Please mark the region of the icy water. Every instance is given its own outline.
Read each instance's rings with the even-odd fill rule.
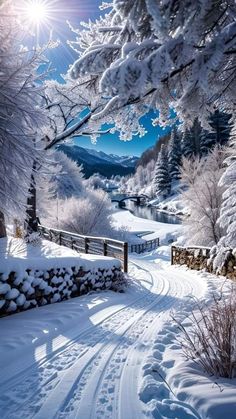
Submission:
[[[132,201],[133,200],[126,200],[125,202],[125,206],[124,208],[129,210],[136,216],[141,218],[148,219],[163,223],[176,224],[181,224],[181,219],[178,217],[174,215],[170,215],[161,211],[160,211],[153,207],[149,207],[144,205],[137,205],[137,203]],[[110,194],[111,199],[121,198],[125,197],[125,195],[117,194],[118,193],[114,193]],[[117,207],[118,206],[117,202],[112,204],[116,206]]]

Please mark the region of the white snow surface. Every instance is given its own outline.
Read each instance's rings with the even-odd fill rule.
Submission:
[[[146,219],[142,219],[134,215],[129,211],[122,210],[113,213],[112,217],[114,221],[114,225],[119,228],[123,227],[127,227],[128,231],[133,235],[136,234],[143,235],[146,240],[150,240],[155,238],[159,238],[161,244],[167,244],[170,239],[175,241],[180,234],[182,229],[182,225],[178,224],[172,224],[157,222],[152,220]]]
[[[24,240],[8,237],[6,238],[0,239],[0,271],[5,274],[5,278],[7,279],[7,275],[12,271],[16,272],[19,275],[23,275],[26,269],[39,270],[44,270],[62,268],[70,268],[74,266],[84,268],[85,271],[89,270],[93,270],[98,268],[103,269],[109,269],[114,266],[119,267],[121,266],[121,262],[114,258],[107,257],[96,255],[91,255],[81,254],[66,247],[61,246],[43,239],[39,245],[26,244]]]
[[[106,291],[98,293],[93,293],[57,304],[38,308],[0,319],[1,336],[0,353],[0,419],[12,418],[105,419],[173,418],[178,419],[210,419],[235,418],[235,380],[218,380],[208,377],[196,367],[182,357],[179,346],[176,339],[178,332],[171,315],[186,317],[191,307],[189,295],[202,299],[209,299],[211,292],[221,286],[221,280],[211,275],[190,271],[182,267],[169,266],[170,247],[164,246],[151,253],[130,259],[129,271],[132,278],[130,287],[122,294]]]

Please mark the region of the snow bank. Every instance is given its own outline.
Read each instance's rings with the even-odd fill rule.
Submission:
[[[173,193],[168,197],[164,199],[156,198],[149,201],[150,205],[154,206],[160,210],[165,211],[170,214],[181,215],[179,216],[183,215],[185,216],[189,215],[189,210],[186,206],[181,195],[181,189],[178,182],[177,183],[173,189]]]
[[[235,418],[235,410],[236,406],[235,397],[236,380],[222,379],[217,379],[214,377],[208,377],[193,361],[187,360],[182,355],[180,345],[175,338],[179,335],[178,327],[169,322],[163,324],[163,329],[158,334],[154,343],[153,349],[143,366],[143,378],[139,390],[139,399],[146,404],[146,408],[154,417],[161,418],[198,419],[202,418],[217,419],[221,419],[224,417],[231,419]],[[185,317],[189,314],[185,312],[180,316]]]
[[[79,295],[83,294],[91,290],[114,289],[119,288],[125,279],[124,275],[121,270],[121,262],[113,258],[94,255],[83,255],[67,248],[44,240],[37,247],[26,243],[22,239],[6,238],[0,240],[0,315],[23,310],[34,307],[57,302]]]
[[[131,240],[131,244],[133,241],[133,235],[136,234],[145,236],[145,240],[149,240],[159,238],[161,244],[167,244],[169,240],[174,241],[180,234],[182,227],[181,225],[174,224],[162,223],[152,220],[144,219],[134,216],[131,212],[122,210],[116,212],[112,215],[114,222],[115,226],[119,228],[127,228],[127,241],[130,242],[129,237],[129,233],[132,233]],[[148,234],[145,233],[148,232]],[[136,241],[137,244],[137,238]]]

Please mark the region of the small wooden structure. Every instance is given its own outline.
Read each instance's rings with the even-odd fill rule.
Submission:
[[[128,243],[116,240],[108,239],[110,238],[96,237],[79,235],[74,233],[49,228],[38,224],[38,230],[42,237],[48,240],[52,241],[56,243],[70,248],[81,253],[101,255],[113,257],[118,259],[122,261],[123,269],[126,274],[128,271]]]
[[[146,243],[136,244],[132,244],[130,247],[130,252],[133,253],[139,253],[137,254],[143,253],[147,251],[155,250],[160,244],[159,238],[155,238],[157,239],[150,240],[145,242]]]

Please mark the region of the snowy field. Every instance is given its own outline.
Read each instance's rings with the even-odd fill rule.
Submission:
[[[149,240],[159,238],[161,244],[167,244],[170,239],[175,241],[180,234],[182,227],[180,224],[172,224],[162,223],[147,219],[142,219],[133,215],[130,211],[126,210],[123,210],[115,212],[112,215],[114,223],[117,228],[127,227],[127,231],[131,233],[131,241],[135,241],[137,244],[137,238],[135,239],[135,234],[139,234],[140,236],[142,232],[145,236],[145,240]],[[151,232],[147,235],[146,232]]]

